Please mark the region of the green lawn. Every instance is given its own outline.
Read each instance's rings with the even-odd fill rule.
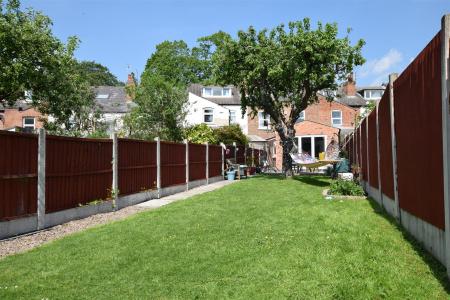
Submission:
[[[160,209],[141,213],[123,221],[91,229],[51,243],[23,254],[0,260],[0,299],[67,299],[216,298],[249,298],[390,299],[449,299],[449,289],[444,268],[426,254],[387,218],[376,205],[368,201],[330,201],[322,199],[321,192],[328,183],[326,179],[318,177],[304,177],[299,180],[282,180],[272,177],[260,177],[242,181],[219,190],[169,205]]]

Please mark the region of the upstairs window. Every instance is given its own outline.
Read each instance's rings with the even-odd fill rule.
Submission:
[[[202,96],[207,97],[230,97],[231,95],[231,89],[229,88],[213,87],[215,88],[203,88],[202,92]]]
[[[230,110],[230,124],[235,124],[237,122],[236,117],[236,111],[234,110]]]
[[[213,109],[211,108],[205,108],[204,111],[204,122],[207,123],[212,123],[213,121]]]
[[[33,117],[24,117],[23,120],[23,126],[24,132],[33,132],[33,131],[35,128],[35,118]]]
[[[331,117],[332,119],[332,124],[333,126],[337,126],[342,125],[342,112],[339,110],[333,110],[332,113]]]
[[[263,112],[259,112],[258,115],[258,129],[270,129],[270,118],[269,114]]]

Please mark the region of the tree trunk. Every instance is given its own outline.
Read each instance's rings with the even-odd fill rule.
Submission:
[[[293,139],[295,136],[295,132],[294,128],[287,128],[287,132],[285,132],[282,128],[281,130],[277,130],[279,135],[283,153],[282,157],[283,159],[282,164],[283,172],[286,177],[292,177],[293,175],[292,164],[292,159],[290,155],[291,152],[294,145],[293,143]]]

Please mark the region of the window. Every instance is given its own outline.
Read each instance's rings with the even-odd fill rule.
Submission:
[[[98,94],[96,98],[99,99],[108,99],[109,98],[109,94]]]
[[[211,108],[205,108],[204,111],[204,122],[207,123],[212,123],[213,121],[213,109]]]
[[[24,117],[23,120],[23,127],[25,132],[32,132],[35,128],[35,118],[33,117]]]
[[[319,158],[319,154],[323,152],[325,152],[325,147],[326,137],[324,136],[301,136],[300,138],[299,136],[300,142],[299,153],[306,153],[310,155],[312,157]]]
[[[382,96],[384,91],[382,90],[365,90],[364,93],[364,97],[367,99],[380,99]]]
[[[230,124],[235,124],[236,122],[236,111],[234,110],[230,110]]]
[[[301,122],[305,120],[305,111],[302,111],[300,114],[298,119],[296,120],[299,122]]]
[[[202,92],[202,96],[209,97],[230,97],[231,95],[231,89],[229,88],[214,87],[212,88],[203,88]]]
[[[263,112],[259,112],[258,115],[258,129],[270,129],[270,118],[269,114]]]
[[[331,118],[332,116],[332,125],[342,125],[342,112],[339,110],[333,110],[332,113]]]

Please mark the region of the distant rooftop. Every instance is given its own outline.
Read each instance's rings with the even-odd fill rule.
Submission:
[[[132,107],[136,106],[136,104],[128,99],[125,87],[107,86],[99,86],[94,88],[94,92],[96,95],[95,101],[102,113],[126,113],[130,111]]]

